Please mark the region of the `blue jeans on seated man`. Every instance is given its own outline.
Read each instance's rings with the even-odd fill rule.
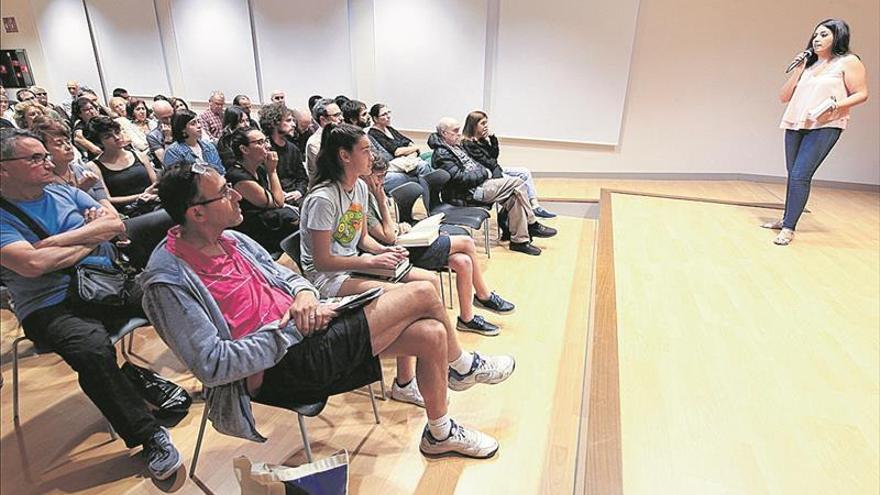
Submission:
[[[818,168],[827,156],[839,138],[842,130],[838,128],[819,128],[821,129],[785,130],[785,150],[787,170],[788,174],[783,228],[794,230],[809,198],[812,178]]]
[[[432,171],[433,169],[430,164],[424,161],[420,161],[418,165],[408,173],[387,171],[384,181],[384,189],[388,195],[389,193],[397,187],[408,182],[419,183],[418,178]]]

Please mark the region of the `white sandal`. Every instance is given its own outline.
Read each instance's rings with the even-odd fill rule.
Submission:
[[[793,240],[794,236],[794,230],[790,229],[784,227],[773,241],[775,245],[785,246],[789,244]]]
[[[762,228],[777,230],[779,230],[783,228],[783,221],[784,220],[780,219],[775,221],[767,222],[761,225]]]

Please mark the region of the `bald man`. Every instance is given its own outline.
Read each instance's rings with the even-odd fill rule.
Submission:
[[[152,107],[153,116],[159,124],[147,134],[147,140],[149,147],[149,152],[155,169],[160,170],[164,170],[164,156],[166,147],[173,143],[171,131],[171,119],[174,113],[172,105],[166,100],[158,100],[153,102]]]

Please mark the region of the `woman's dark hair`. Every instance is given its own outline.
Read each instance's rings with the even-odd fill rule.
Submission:
[[[334,102],[341,108],[348,101],[350,101],[350,98],[349,98],[345,95],[340,94],[334,98]]]
[[[240,106],[240,105],[242,98],[250,99],[247,95],[241,94],[237,95],[233,98],[232,104],[236,106]]]
[[[189,110],[181,110],[174,113],[171,123],[172,129],[172,136],[175,141],[182,144],[187,139],[186,127],[189,122],[198,117],[195,113]]]
[[[470,139],[476,139],[476,127],[480,120],[488,118],[487,114],[481,110],[476,110],[469,113],[465,120],[464,126],[462,132],[463,137]]]
[[[339,151],[343,149],[353,153],[356,142],[366,134],[359,127],[343,123],[338,125],[330,123],[323,127],[321,147],[317,156],[316,173],[310,185],[310,190],[323,182],[338,182],[344,177],[344,168],[339,159]]]
[[[103,146],[101,136],[108,133],[121,132],[121,127],[119,123],[109,117],[103,116],[97,116],[90,120],[84,132],[84,137],[99,147],[103,149]]]
[[[313,95],[309,97],[308,102],[308,108],[310,112],[312,112],[314,107],[318,100],[321,100],[323,97],[319,95]]]
[[[833,42],[831,50],[834,55],[841,56],[849,54],[849,42],[850,38],[849,27],[845,21],[837,19],[826,19],[817,24],[810,36],[805,49],[812,51],[812,43],[815,35],[815,31],[821,26],[828,28],[831,32],[833,36]],[[806,67],[812,66],[819,58],[814,52],[807,60]]]
[[[127,106],[127,117],[134,123],[134,112],[139,105],[143,105],[146,111],[146,118],[149,118],[151,112],[149,108],[143,100],[136,98],[131,98]]]
[[[246,128],[238,128],[232,133],[229,139],[229,145],[237,161],[242,159],[243,155],[240,146],[247,146],[250,144],[250,140],[248,136],[249,132],[258,131],[260,130],[252,126]]]
[[[175,97],[171,97],[169,100],[170,104],[171,102],[172,107],[176,109],[177,104],[180,103],[183,105],[186,110],[190,110],[190,109],[186,101],[181,98]]]
[[[97,106],[93,103],[91,99],[81,96],[74,100],[71,106],[71,112],[74,120],[79,120],[82,118],[80,115],[83,107],[87,104],[92,106],[97,109]]]
[[[165,97],[167,96],[160,94],[158,94],[153,97],[153,102],[162,100],[165,101],[169,101],[168,97]]]
[[[235,106],[231,106],[224,109],[223,124],[223,132],[232,132],[237,128],[243,115],[247,118],[247,114],[243,108]]]
[[[382,103],[377,103],[371,106],[369,111],[370,115],[374,120],[377,119],[382,109],[388,106]]]
[[[197,197],[199,193],[198,184],[198,174],[191,172],[192,162],[184,161],[166,170],[162,175],[158,185],[158,194],[163,208],[177,225],[185,224],[186,219],[185,214],[190,205]]]
[[[349,100],[342,105],[341,108],[343,115],[343,119],[346,123],[355,124],[358,120],[358,118],[362,109],[366,109],[366,105],[362,102],[357,100]]]

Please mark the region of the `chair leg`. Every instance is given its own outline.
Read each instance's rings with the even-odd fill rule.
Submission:
[[[206,402],[202,417],[196,445],[191,463],[189,475],[190,478],[194,478],[196,468],[205,431],[209,410],[209,406]]]
[[[313,461],[312,453],[303,415],[298,413],[297,415],[303,441],[305,451],[308,463]]]
[[[381,394],[380,399],[384,401],[387,400],[387,395],[384,380],[384,378],[379,381],[380,387],[380,392]]]
[[[454,308],[453,285],[452,272],[451,267],[446,267],[449,285],[449,310]],[[441,279],[442,281],[442,274]]]
[[[13,355],[13,371],[12,375],[13,379],[13,415],[14,421],[18,421],[19,417],[19,359],[18,346],[21,341],[25,339],[25,337],[19,337],[14,340],[12,345]]]
[[[445,294],[444,283],[443,279],[442,272],[439,272],[438,274],[440,281],[440,290],[441,300],[444,306],[444,307],[448,307],[447,303],[445,299]]]
[[[372,384],[367,385],[367,390],[369,395],[374,416],[376,424],[380,424],[380,420],[378,412],[374,394],[373,392],[373,388]]]
[[[484,233],[484,242],[487,258],[491,258],[490,248],[489,229],[489,222],[486,218],[483,229]]]

